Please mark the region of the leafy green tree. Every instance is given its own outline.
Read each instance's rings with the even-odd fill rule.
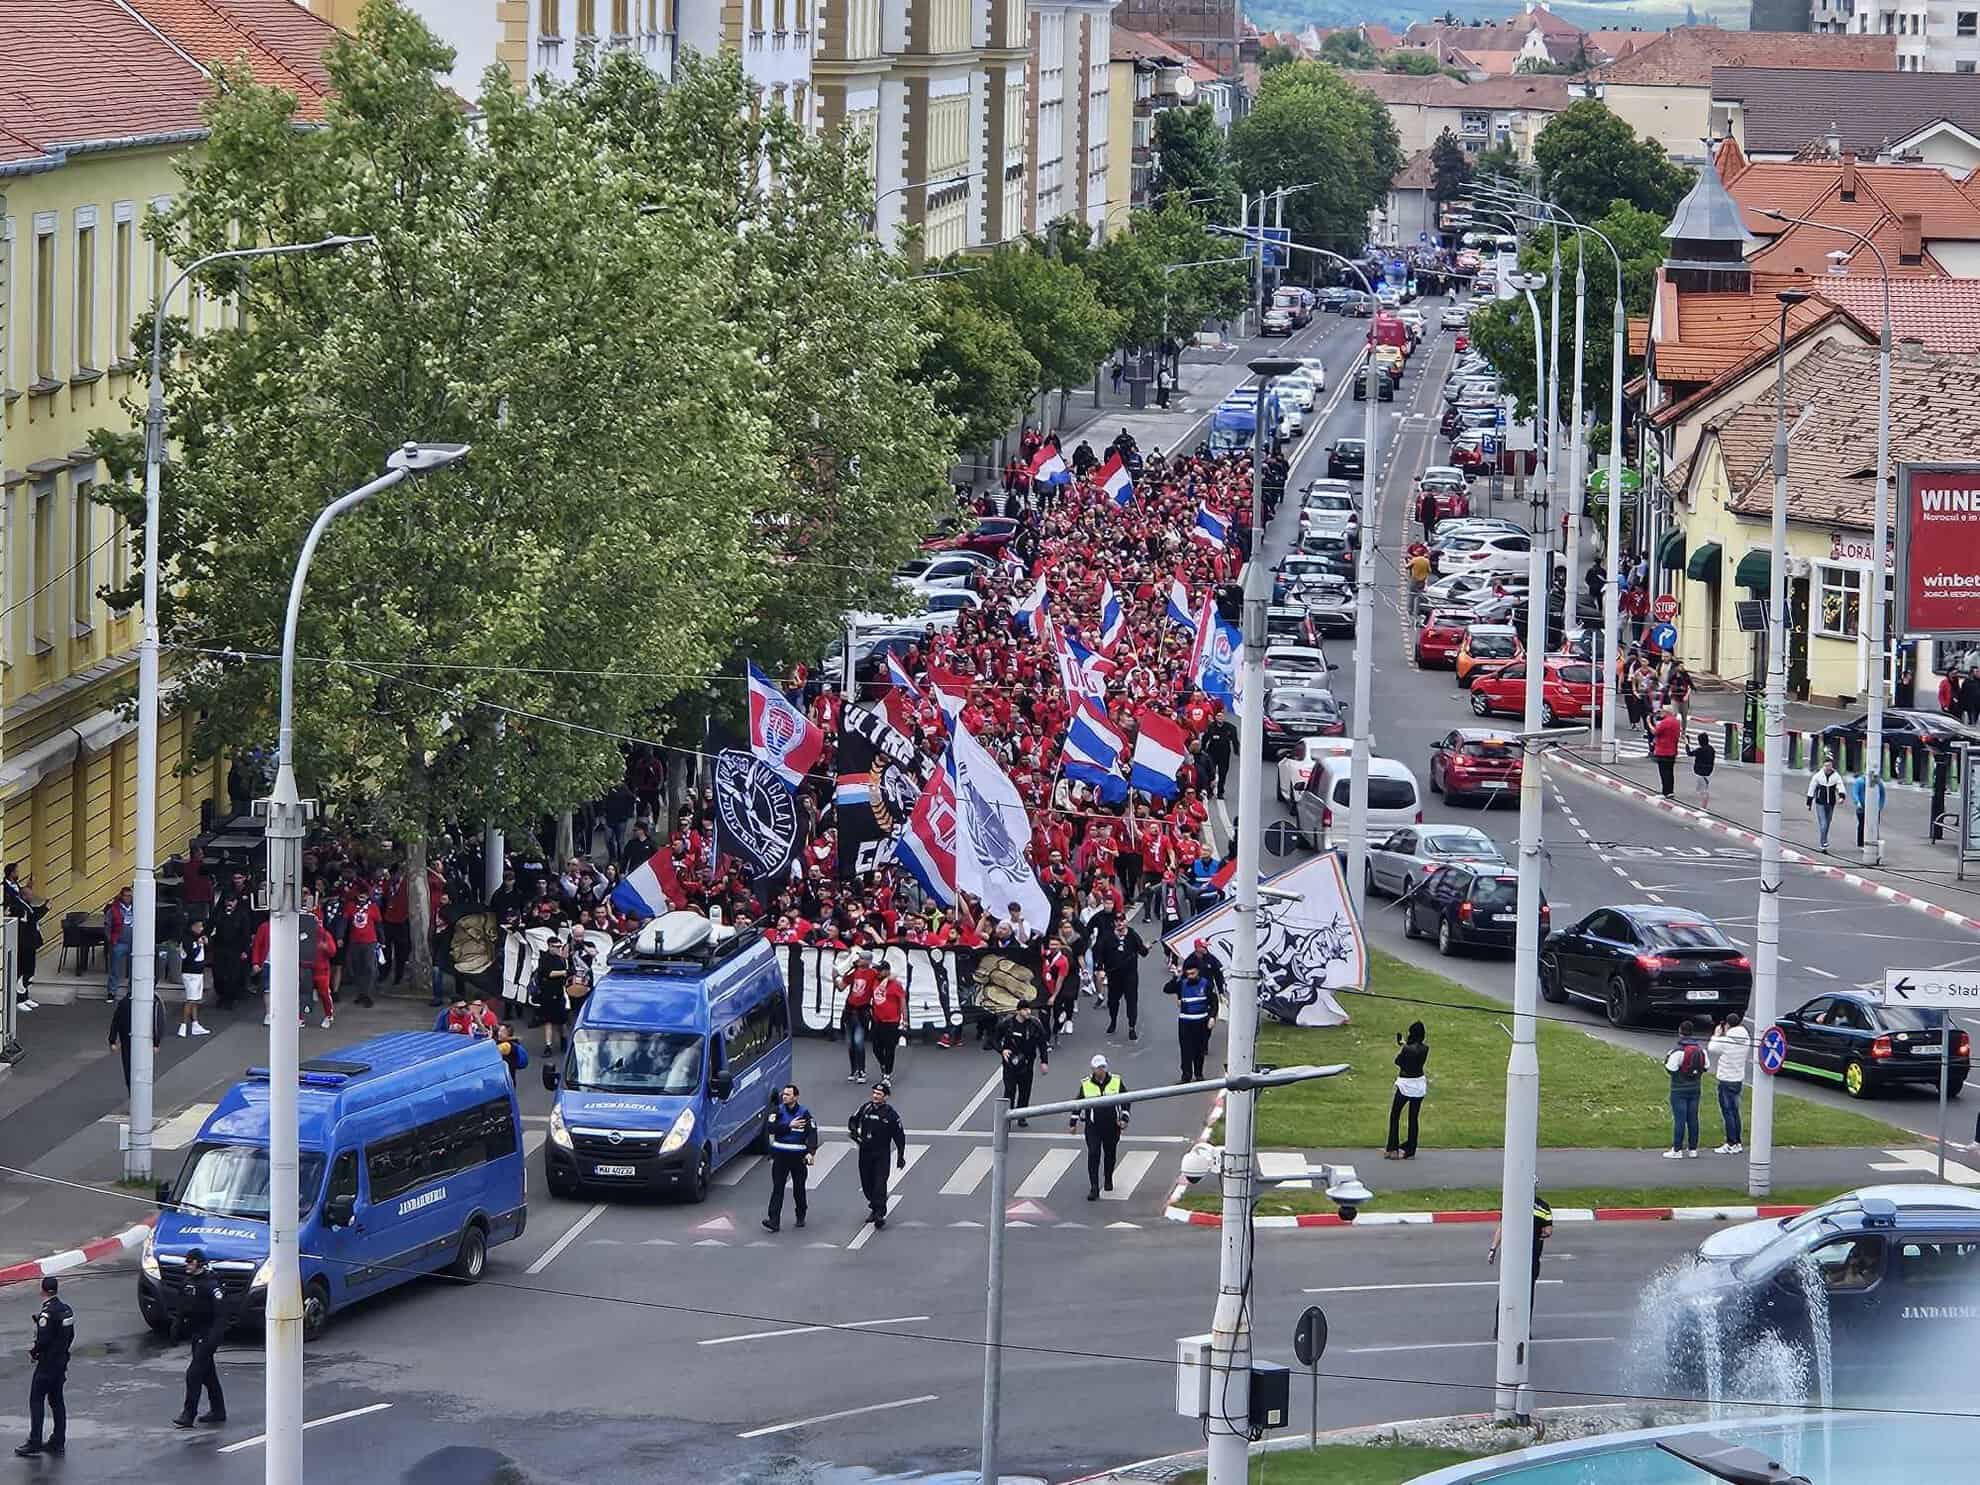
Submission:
[[[962,421],[960,443],[964,449],[985,449],[1014,424],[1040,380],[1039,365],[1014,327],[999,314],[982,306],[955,280],[942,280],[935,294],[929,325],[931,335],[920,364],[920,376],[931,387],[942,410]]]
[[[1474,179],[1512,183],[1524,182],[1528,173],[1510,142],[1501,141],[1479,152],[1471,161],[1471,172]]]
[[[1224,136],[1208,103],[1168,109],[1155,115],[1153,141],[1157,163],[1149,185],[1151,200],[1172,196],[1208,208],[1213,218],[1235,221],[1239,204],[1239,186]]]
[[[1472,176],[1472,166],[1458,139],[1449,128],[1444,128],[1430,147],[1430,158],[1433,175],[1432,196],[1436,202],[1443,203],[1457,198]]]
[[[1252,109],[1233,130],[1231,146],[1242,186],[1251,191],[1315,182],[1286,200],[1286,220],[1297,238],[1337,250],[1356,251],[1364,244],[1369,214],[1385,200],[1389,183],[1405,163],[1396,130],[1384,105],[1327,63],[1301,62],[1275,70],[1264,77]]]
[[[474,118],[447,84],[454,57],[404,8],[375,0],[325,58],[335,97],[322,128],[296,129],[293,98],[231,75],[207,109],[211,137],[155,231],[175,262],[234,243],[368,232],[375,244],[342,253],[251,262],[208,280],[243,312],[167,367],[173,466],[162,556],[173,576],[161,620],[207,755],[270,736],[276,695],[271,667],[250,657],[276,649],[298,541],[325,503],[375,475],[402,439],[471,443],[457,470],[386,492],[336,525],[316,552],[302,617],[296,747],[306,791],[406,842],[416,957],[427,951],[426,843],[452,823],[530,826],[600,792],[621,770],[620,737],[661,735],[667,716],[748,643],[772,666],[816,636],[789,612],[823,588],[842,603],[883,592],[953,457],[953,425],[917,378],[928,290],[864,236],[870,191],[860,170],[774,113],[752,122],[738,64],[689,64],[658,99],[630,56],[532,103],[491,69]],[[137,493],[122,487],[108,499],[128,513]]]
[[[1382,70],[1392,73],[1421,76],[1434,75],[1443,70],[1435,55],[1426,50],[1397,48],[1383,55],[1381,59]]]
[[[1165,335],[1181,342],[1211,317],[1234,317],[1248,301],[1248,270],[1243,262],[1213,262],[1238,257],[1242,246],[1237,239],[1209,231],[1202,208],[1185,207],[1174,198],[1158,209],[1133,213],[1127,231],[1114,235],[1094,253],[1090,267],[1101,300],[1119,316],[1122,345],[1145,348],[1157,346]],[[1180,269],[1179,264],[1205,265]]]
[[[1583,263],[1587,290],[1583,358],[1584,408],[1603,422],[1611,405],[1615,260],[1592,236],[1585,242]],[[1518,399],[1523,415],[1530,416],[1536,394],[1531,316],[1522,297],[1498,302],[1472,316],[1471,339],[1499,370],[1506,390]],[[1663,216],[1621,203],[1591,225],[1614,242],[1622,261],[1625,314],[1639,316],[1648,312],[1656,274],[1665,254]],[[1562,233],[1564,352],[1572,349],[1572,290],[1576,270],[1574,234]],[[1552,233],[1543,229],[1532,232],[1521,246],[1520,263],[1523,272],[1551,272]],[[1572,362],[1563,357],[1562,417],[1569,413]],[[1547,295],[1538,296],[1545,313]]]
[[[1626,123],[1595,99],[1578,99],[1552,118],[1534,142],[1535,162],[1548,195],[1577,219],[1586,221],[1606,213],[1618,199],[1668,218],[1693,181],[1693,171],[1668,160],[1660,144],[1637,136]]]
[[[1275,43],[1260,49],[1259,64],[1261,72],[1296,61],[1299,57],[1292,47],[1283,43]]]
[[[980,258],[975,271],[956,279],[979,305],[1012,327],[1039,369],[1034,391],[1067,390],[1089,382],[1097,366],[1119,342],[1120,317],[1102,302],[1088,273],[1056,259],[1032,242],[1002,246]]]
[[[1335,31],[1324,39],[1321,49],[1321,60],[1341,67],[1367,69],[1376,66],[1380,59],[1379,51],[1357,29],[1350,28]]]

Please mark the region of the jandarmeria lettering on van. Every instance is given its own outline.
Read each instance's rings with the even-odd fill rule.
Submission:
[[[448,1191],[444,1186],[399,1203],[396,1214],[403,1217],[416,1211],[445,1200]]]
[[[1980,1306],[1970,1305],[1926,1305],[1912,1306],[1908,1305],[1901,1308],[1901,1319],[1948,1319],[1967,1320],[1980,1319]]]

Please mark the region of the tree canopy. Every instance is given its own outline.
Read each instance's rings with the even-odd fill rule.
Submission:
[[[1239,203],[1238,182],[1223,133],[1209,104],[1201,103],[1185,108],[1171,108],[1156,114],[1153,129],[1156,168],[1148,186],[1151,201],[1173,196],[1207,207],[1213,219],[1236,220]]]
[[[1232,317],[1242,310],[1249,297],[1249,274],[1245,263],[1212,261],[1239,257],[1243,245],[1238,239],[1208,230],[1204,208],[1183,206],[1177,197],[1157,209],[1132,213],[1127,231],[1112,236],[1092,254],[1088,267],[1103,302],[1119,316],[1121,344],[1152,348],[1161,341],[1165,328],[1169,338],[1184,341],[1210,316]]]
[[[1472,177],[1472,166],[1457,137],[1447,126],[1429,148],[1433,175],[1431,197],[1440,204],[1457,198]]]
[[[1099,298],[1094,281],[1084,269],[1054,254],[1044,241],[1025,241],[998,247],[988,254],[972,257],[955,280],[978,306],[1000,317],[1013,330],[1037,366],[1039,379],[1033,390],[1067,390],[1087,383],[1104,358],[1119,344],[1120,317]]]
[[[1390,181],[1404,164],[1399,138],[1387,111],[1377,99],[1325,63],[1299,62],[1265,74],[1251,110],[1233,130],[1231,147],[1242,185],[1248,190],[1268,190],[1289,185],[1313,183],[1286,198],[1286,221],[1297,237],[1338,250],[1357,251],[1363,244],[1369,214],[1384,201]]]
[[[1534,158],[1546,195],[1577,219],[1588,222],[1606,213],[1614,201],[1624,201],[1640,209],[1659,214],[1667,221],[1693,180],[1693,171],[1670,161],[1659,144],[1641,137],[1597,99],[1578,99],[1552,118],[1534,142]]]

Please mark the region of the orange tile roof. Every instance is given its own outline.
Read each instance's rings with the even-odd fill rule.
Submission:
[[[1633,358],[1641,358],[1647,349],[1649,334],[1649,320],[1647,316],[1633,317],[1626,319],[1626,354]]]
[[[1895,36],[1879,35],[1839,35],[1721,30],[1713,27],[1682,26],[1652,38],[1594,74],[1599,81],[1630,85],[1709,86],[1713,66],[1742,65],[1748,66],[1896,70]]]
[[[1665,352],[1660,348],[1658,359],[1659,378],[1667,382],[1696,382],[1692,389],[1660,407],[1649,418],[1654,427],[1668,427],[1684,418],[1694,408],[1765,366],[1779,350],[1778,302],[1755,295],[1756,301],[1773,309],[1766,324],[1747,337],[1743,345],[1730,348],[1730,358],[1717,347],[1708,348],[1720,354],[1685,356],[1680,346],[1679,365],[1693,370],[1716,364],[1718,368],[1706,381],[1673,373]],[[1874,332],[1845,308],[1813,298],[1790,309],[1787,324],[1787,344],[1792,346],[1813,332],[1838,324],[1852,331],[1862,343],[1875,340]]]
[[[1980,346],[1980,278],[1893,278],[1890,285],[1893,335],[1896,340],[1919,340],[1930,353],[1966,352]],[[1755,273],[1754,294],[1769,297],[1784,288],[1801,287],[1848,311],[1865,326],[1874,329],[1882,324],[1884,282],[1874,274],[1874,264],[1870,273],[1797,275]]]
[[[1820,226],[1780,223],[1760,214],[1767,208],[1866,233],[1882,252],[1893,276],[1942,276],[1945,270],[1928,249],[1932,241],[1980,242],[1980,193],[1929,165],[1855,165],[1854,201],[1842,200],[1844,161],[1749,162],[1723,176],[1729,193],[1742,208],[1750,231],[1775,240],[1751,256],[1752,266],[1763,271],[1820,274],[1828,268],[1826,253],[1839,248],[1871,265],[1876,258],[1853,239]],[[1918,212],[1925,249],[1918,264],[1900,264],[1902,213]]]
[[[0,9],[0,173],[53,166],[72,148],[142,137],[197,136],[205,130],[200,110],[214,94],[210,68],[244,61],[257,80],[295,93],[304,117],[321,119],[328,88],[320,56],[337,31],[287,0],[8,0]]]
[[[1710,383],[1747,360],[1755,351],[1777,343],[1780,305],[1770,297],[1730,292],[1677,294],[1676,334],[1667,318],[1664,336],[1655,346],[1654,363],[1658,380],[1667,383]],[[1818,322],[1839,312],[1835,306],[1816,299],[1793,306],[1788,315],[1789,338],[1796,337]]]

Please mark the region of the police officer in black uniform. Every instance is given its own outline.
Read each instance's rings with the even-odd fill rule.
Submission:
[[[877,1229],[884,1229],[888,1217],[887,1158],[890,1145],[895,1150],[896,1168],[906,1169],[905,1129],[897,1110],[891,1105],[888,1084],[883,1080],[872,1085],[869,1100],[849,1117],[848,1130],[857,1147],[859,1176],[863,1194],[869,1207],[869,1219]]]
[[[1204,1067],[1216,1014],[1217,996],[1211,982],[1198,964],[1185,962],[1164,987],[1164,994],[1177,996],[1181,1080],[1185,1083],[1204,1079]]]
[[[230,1308],[222,1282],[211,1272],[202,1249],[189,1249],[185,1262],[185,1275],[176,1297],[173,1339],[191,1339],[192,1351],[186,1374],[186,1390],[183,1408],[173,1421],[180,1428],[191,1428],[195,1423],[220,1424],[226,1421],[225,1400],[214,1356],[227,1330]],[[196,1416],[202,1387],[210,1402],[209,1412]]]
[[[1125,1104],[1081,1109],[1070,1121],[1074,1131],[1084,1127],[1089,1185],[1087,1200],[1097,1202],[1103,1189],[1112,1191],[1120,1136],[1128,1124],[1129,1110]],[[1091,1058],[1089,1074],[1080,1084],[1079,1097],[1083,1100],[1126,1093],[1124,1080],[1110,1071],[1105,1054],[1096,1054]]]
[[[1032,1016],[1030,1003],[1021,1001],[1003,1027],[998,1043],[1003,1073],[1003,1094],[1014,1109],[1025,1107],[1030,1101],[1035,1062],[1049,1075],[1049,1053],[1044,1023]],[[1028,1120],[1018,1120],[1019,1127],[1028,1127]]]
[[[63,1455],[66,1447],[66,1407],[63,1389],[74,1335],[74,1310],[58,1297],[58,1278],[49,1275],[41,1279],[42,1302],[34,1316],[34,1336],[30,1351],[33,1369],[30,1387],[30,1427],[27,1441],[15,1449],[16,1456]],[[52,1429],[44,1442],[43,1434],[44,1407],[52,1416]]]
[[[807,1209],[807,1178],[818,1144],[816,1122],[808,1108],[800,1102],[798,1085],[788,1084],[781,1090],[778,1104],[772,1112],[769,1128],[772,1163],[772,1191],[768,1212],[761,1225],[771,1233],[780,1230],[784,1193],[787,1182],[791,1186],[794,1202],[796,1227],[804,1228]]]
[[[1204,937],[1193,940],[1192,951],[1181,961],[1185,970],[1194,966],[1208,982],[1214,996],[1220,1001],[1226,996],[1225,974],[1222,962],[1211,949],[1209,942]]]

